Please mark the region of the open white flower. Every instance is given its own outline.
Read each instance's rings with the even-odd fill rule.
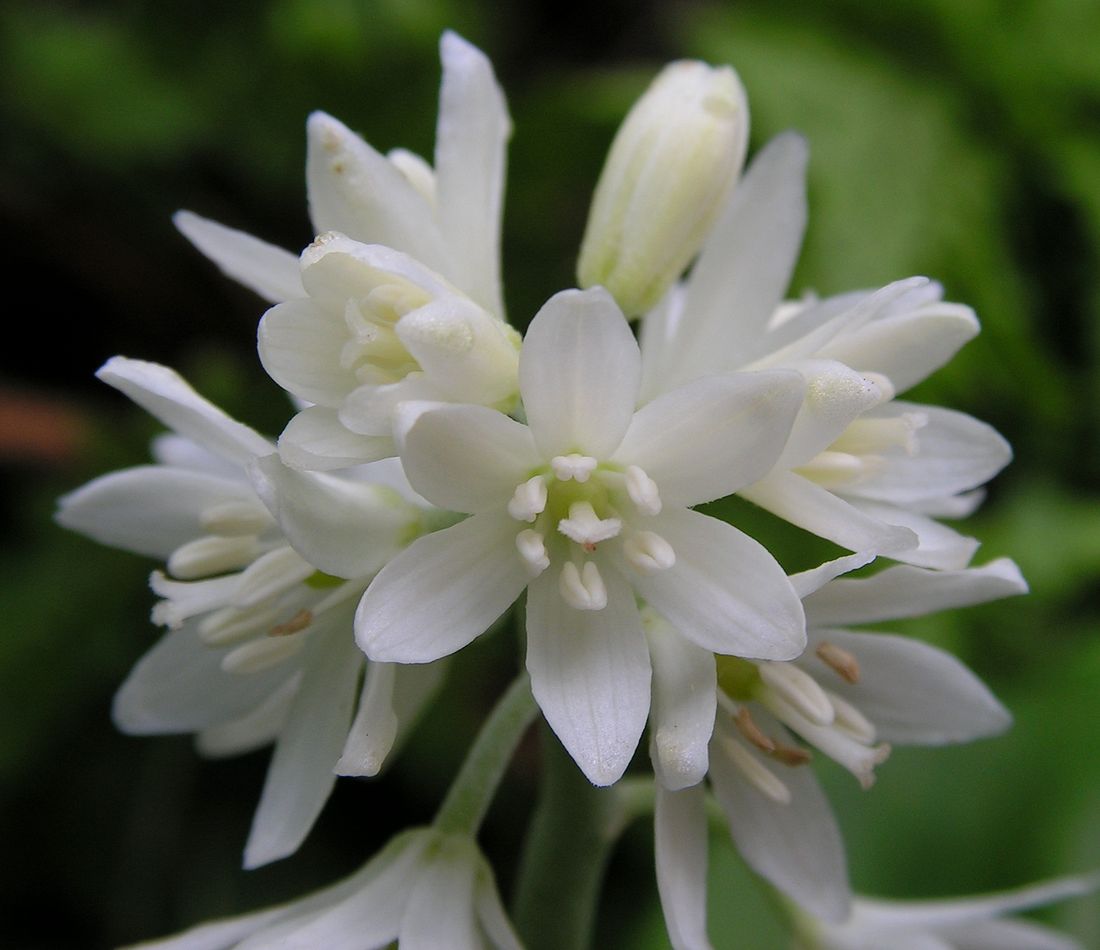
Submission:
[[[796,912],[799,946],[809,950],[955,950],[1082,950],[1079,942],[1051,928],[1032,921],[1001,919],[1006,915],[1087,894],[1096,889],[1098,881],[1095,876],[1062,879],[992,894],[937,900],[890,901],[861,897],[853,899],[851,915],[841,923],[821,921]]]
[[[938,571],[900,565],[866,578],[828,580],[866,560],[858,554],[791,578],[804,597],[809,649],[791,663],[757,662],[731,657],[718,657],[719,709],[709,749],[709,781],[745,862],[810,913],[835,922],[848,915],[849,892],[842,839],[826,797],[807,765],[815,748],[853,773],[865,788],[873,782],[873,767],[884,759],[891,743],[935,745],[965,741],[1002,732],[1010,722],[1009,714],[974,674],[949,654],[911,638],[844,629],[847,625],[910,617],[1023,593],[1027,588],[1015,565],[1005,558],[967,571]],[[704,785],[687,786],[665,760],[659,735],[694,728],[701,711],[681,708],[662,717],[655,708],[653,756],[658,782],[656,822],[658,879],[669,930],[676,948],[709,948],[705,935],[706,822]],[[650,635],[668,636],[658,627]],[[655,681],[663,674],[655,662]]]
[[[943,365],[979,328],[971,309],[943,301],[940,286],[921,277],[900,281],[878,290],[792,304],[781,302],[799,250],[806,219],[805,177],[806,147],[800,136],[779,136],[758,155],[708,239],[689,277],[646,317],[642,331],[644,400],[693,379],[719,372],[788,368],[801,372],[806,380],[806,400],[788,446],[772,472],[739,494],[783,518],[853,550],[874,552],[923,566],[954,569],[965,567],[978,544],[933,519],[967,514],[981,499],[966,493],[990,479],[1012,456],[1006,442],[988,426],[959,412],[889,401]]]
[[[136,945],[145,950],[264,950],[278,946],[282,950],[377,950],[398,941],[402,950],[519,950],[520,946],[501,903],[491,869],[472,837],[425,828],[401,833],[361,869],[338,884],[298,900],[234,918],[204,924],[172,937]]]
[[[154,621],[171,629],[135,667],[116,695],[113,714],[118,727],[132,735],[196,732],[201,752],[229,756],[275,741],[276,749],[245,853],[245,864],[254,867],[293,852],[307,833],[332,788],[337,759],[344,774],[373,774],[393,747],[400,722],[408,723],[440,679],[438,667],[396,669],[383,663],[370,665],[354,726],[350,729],[363,662],[351,632],[356,600],[384,561],[422,530],[425,511],[383,481],[354,481],[290,471],[280,464],[270,441],[220,411],[164,366],[115,357],[97,374],[176,431],[154,444],[158,463],[104,475],[60,500],[58,522],[106,544],[166,560],[168,573],[154,572],[151,585],[163,599],[153,608]],[[313,552],[301,537],[303,521],[327,538],[324,548]],[[340,578],[322,572],[336,556],[344,573]]]
[[[768,469],[782,448],[801,397],[801,379],[791,372],[730,375],[685,386],[635,412],[641,356],[627,323],[606,290],[560,292],[543,307],[528,330],[520,360],[520,384],[528,426],[480,406],[407,406],[401,456],[412,487],[439,506],[473,515],[462,523],[418,540],[380,572],[359,605],[356,638],[370,659],[406,663],[426,662],[454,652],[484,632],[527,587],[527,663],[535,696],[555,732],[594,784],[610,784],[620,776],[635,748],[649,711],[651,666],[636,597],[652,604],[700,649],[745,656],[790,659],[805,645],[801,604],[784,573],[764,548],[729,525],[690,510],[688,506],[727,495]]]

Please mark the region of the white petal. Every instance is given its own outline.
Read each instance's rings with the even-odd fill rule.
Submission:
[[[233,756],[258,749],[275,741],[283,727],[292,701],[300,682],[300,676],[296,675],[287,680],[281,687],[269,695],[251,711],[236,719],[210,726],[198,733],[196,740],[197,750],[204,756],[214,758]]]
[[[679,326],[683,318],[683,306],[686,299],[686,286],[682,282],[673,286],[656,306],[643,316],[639,324],[639,340],[642,362],[640,394],[639,404],[644,404],[674,386],[665,386],[665,378],[671,379],[668,363],[675,363],[678,353],[676,340]]]
[[[703,648],[718,653],[757,658],[788,660],[800,654],[805,646],[805,625],[801,602],[774,558],[758,543],[726,523],[694,511],[670,509],[654,520],[655,529],[677,552],[673,568],[646,576],[637,575],[631,579],[639,593],[685,637]]]
[[[802,400],[803,384],[801,376],[791,370],[709,377],[689,383],[646,404],[635,415],[613,460],[641,467],[658,485],[665,505],[693,505],[728,495],[766,475],[782,451]]]
[[[541,453],[547,458],[577,452],[599,458],[609,457],[619,445],[633,415],[640,381],[640,353],[627,321],[607,291],[598,287],[585,291],[562,291],[550,299],[534,318],[526,334],[520,360],[520,387],[529,425]]]
[[[950,360],[959,349],[979,331],[978,321],[970,308],[958,304],[935,302],[912,312],[896,314],[868,323],[857,332],[840,336],[819,351],[821,357],[835,359],[860,371],[880,373],[888,377],[899,393],[923,379]]]
[[[121,357],[112,357],[97,372],[97,377],[122,392],[168,427],[231,461],[243,464],[256,455],[268,454],[272,449],[271,443],[250,428],[232,419],[197,393],[174,371],[158,364]]]
[[[975,674],[950,654],[915,639],[879,633],[858,633],[843,630],[823,629],[812,632],[811,649],[821,642],[829,642],[851,653],[859,663],[860,677],[857,684],[848,684],[835,677],[829,681],[832,687],[873,723],[879,738],[891,742],[932,745],[964,741],[1000,733],[1009,727],[1012,717]],[[832,675],[809,652],[800,663],[822,678]]]
[[[959,570],[967,566],[980,544],[976,539],[963,535],[949,527],[912,510],[857,498],[850,498],[851,506],[863,514],[884,524],[906,529],[917,536],[918,546],[878,552],[909,564],[943,570]]]
[[[657,785],[654,824],[657,883],[668,935],[674,950],[710,950],[711,945],[706,932],[707,826],[705,788],[699,785],[678,791],[668,791]]]
[[[831,560],[820,565],[816,568],[790,575],[789,579],[798,594],[803,600],[803,606],[806,607],[806,598],[839,576],[864,566],[874,560],[874,555],[866,553],[856,553]],[[807,626],[811,625],[811,618],[807,612]]]
[[[201,252],[212,261],[229,277],[244,285],[271,303],[304,296],[297,255],[246,233],[220,224],[187,211],[179,211],[173,217],[173,222],[183,235]]]
[[[944,929],[943,934],[953,950],[1082,950],[1082,945],[1076,940],[1045,926],[1031,921],[1017,920],[991,920]]]
[[[486,56],[453,32],[445,31],[440,44],[443,72],[435,145],[436,201],[440,229],[455,262],[454,281],[475,300],[498,316],[504,316],[500,291],[500,233],[507,141],[512,129],[503,95]]]
[[[777,137],[756,157],[709,237],[689,279],[683,319],[677,337],[676,358],[665,360],[664,390],[701,376],[733,370],[742,365],[750,342],[760,338],[789,281],[800,246],[806,218],[805,171],[808,154],[804,139],[791,133]]]
[[[196,472],[157,466],[142,466],[101,476],[60,499],[56,520],[64,527],[84,534],[100,543],[165,560],[177,547],[204,534],[200,518],[203,511],[227,501],[249,501],[251,494],[242,483]]]
[[[726,815],[734,841],[742,856],[751,867],[811,913],[827,921],[841,921],[847,916],[850,897],[842,839],[830,806],[811,769],[803,765],[782,769],[781,778],[791,793],[791,801],[786,804],[775,802],[752,786],[718,747],[711,754],[711,777],[715,794]],[[788,733],[763,711],[753,709],[758,724],[770,735],[792,742]]]
[[[607,606],[600,610],[577,610],[568,605],[559,592],[557,572],[553,567],[530,584],[527,605],[527,667],[531,675],[533,694],[549,724],[591,783],[602,786],[617,782],[633,755],[649,712],[651,667],[646,641],[632,592],[619,572],[610,567],[602,572],[607,591]]]
[[[150,449],[151,456],[158,463],[168,467],[189,469],[209,475],[217,475],[240,484],[245,483],[244,473],[239,465],[214,454],[192,440],[171,432],[163,432],[153,438]]]
[[[313,406],[299,412],[288,424],[279,438],[278,447],[280,456],[287,465],[300,470],[324,470],[344,468],[378,460],[394,455],[396,451],[392,438],[388,436],[365,436],[351,431],[342,425],[337,414],[331,407]]]
[[[903,505],[929,498],[952,495],[972,489],[990,479],[1010,461],[1012,452],[1008,444],[992,427],[968,415],[941,408],[895,401],[865,416],[870,419],[895,419],[909,413],[916,413],[928,419],[927,424],[915,432],[918,449],[912,456],[899,449],[884,454],[885,464],[866,479],[845,489],[846,493]]]
[[[475,906],[479,921],[493,950],[522,950],[522,946],[504,909],[491,869],[483,858],[479,865],[477,881],[475,885]]]
[[[370,659],[384,662],[423,663],[451,654],[487,630],[513,602],[526,585],[529,576],[515,548],[516,522],[501,511],[476,515],[449,528],[421,537],[387,564],[372,583],[360,603],[355,620],[357,642]]]
[[[810,626],[850,625],[920,616],[938,611],[968,606],[1027,592],[1028,587],[1015,563],[1007,558],[1000,558],[980,567],[953,571],[938,571],[903,565],[889,568],[870,577],[835,580],[803,600]]]
[[[315,232],[338,231],[358,241],[385,245],[412,256],[441,273],[451,273],[451,262],[430,205],[395,166],[336,119],[322,112],[314,112],[308,119],[307,181],[310,210]]]
[[[362,661],[350,632],[350,611],[333,611],[317,621],[308,633],[301,684],[291,706],[266,777],[264,789],[245,850],[244,867],[250,870],[293,853],[304,840],[324,804],[336,779],[333,769],[345,741],[352,714],[356,683]]]
[[[362,578],[376,573],[417,527],[420,513],[389,487],[318,473],[299,472],[284,465],[277,454],[256,461],[250,469],[257,493],[279,523],[288,541],[310,564],[324,572],[343,578]]]
[[[111,716],[120,731],[138,735],[183,733],[200,730],[245,715],[293,675],[297,667],[297,660],[275,669],[249,676],[232,675],[221,671],[221,660],[228,650],[209,648],[198,637],[197,622],[191,621],[163,636],[157,644],[139,660],[115,696]]]
[[[400,927],[399,943],[403,950],[437,950],[444,947],[450,950],[481,950],[484,946],[479,934],[474,909],[474,895],[478,866],[476,846],[471,839],[449,836],[441,840],[437,850],[427,860],[417,875],[410,891]]]
[[[527,480],[541,463],[529,429],[497,411],[478,406],[454,405],[420,412],[404,435],[402,458],[409,481],[415,490],[443,509],[465,512],[475,512],[505,505],[519,484]]]
[[[322,308],[308,300],[292,300],[277,305],[266,312],[259,325],[258,338],[259,355],[265,370],[280,386],[305,401],[335,408],[340,406],[345,396],[357,387],[358,381],[352,372],[341,367],[341,351],[348,339],[348,333],[342,310]]]
[[[652,661],[651,755],[656,775],[663,786],[671,790],[686,788],[703,780],[708,767],[708,744],[713,730],[716,706],[716,672],[713,654],[684,639],[672,626],[650,609],[642,614]]]
[[[916,540],[916,534],[906,528],[869,515],[831,492],[792,472],[775,471],[760,481],[740,491],[741,496],[780,517],[819,536],[833,541],[850,550],[896,556],[898,551],[914,548]]]

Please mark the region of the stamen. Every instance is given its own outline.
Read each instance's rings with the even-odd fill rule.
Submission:
[[[558,531],[573,541],[582,545],[589,551],[593,550],[596,544],[615,537],[620,533],[622,522],[617,518],[600,519],[589,501],[578,501],[571,504],[569,508],[569,517],[558,521]]]
[[[255,634],[270,627],[277,615],[273,609],[268,608],[241,610],[234,607],[226,607],[209,614],[200,621],[198,629],[199,637],[210,647],[222,647],[251,638]]]
[[[556,456],[552,458],[550,464],[556,478],[562,481],[574,480],[580,483],[586,482],[598,465],[598,461],[592,457],[574,453],[564,456]]]
[[[732,737],[722,736],[720,741],[722,748],[742,774],[754,787],[772,801],[781,804],[790,804],[791,794],[789,788],[748,750]]]
[[[852,422],[830,448],[837,451],[860,455],[881,453],[889,449],[900,449],[910,456],[916,454],[919,445],[916,433],[928,423],[928,414],[921,412],[906,412],[899,416],[890,418],[861,418]]]
[[[641,514],[653,516],[661,511],[662,505],[657,484],[640,467],[632,465],[625,470],[625,481],[628,495]]]
[[[790,767],[796,767],[807,764],[813,759],[811,751],[801,746],[795,746],[777,742],[775,749],[769,754],[772,758]]]
[[[226,537],[204,536],[181,546],[174,551],[167,563],[168,570],[174,577],[184,580],[191,580],[221,574],[240,569],[251,562],[257,554],[257,545],[254,537]]]
[[[572,607],[579,610],[603,610],[607,604],[607,591],[596,564],[587,560],[580,571],[573,562],[566,562],[559,576],[559,590],[564,600]]]
[[[875,372],[866,372],[862,374],[866,380],[876,387],[880,394],[879,403],[880,405],[893,399],[897,392],[896,388],[891,381],[886,375]]]
[[[203,511],[200,516],[200,523],[203,529],[211,534],[230,536],[258,535],[272,525],[274,521],[268,511],[260,505],[245,501],[230,501],[211,506]]]
[[[525,563],[529,574],[532,578],[537,576],[549,567],[550,562],[542,534],[532,529],[525,529],[516,536],[516,546]]]
[[[881,468],[882,460],[879,456],[861,456],[829,449],[821,452],[804,465],[797,469],[798,473],[821,487],[828,489],[839,488],[866,477]]]
[[[677,561],[673,547],[659,534],[649,531],[639,531],[631,534],[623,543],[623,553],[628,563],[641,574],[648,576],[673,567]]]
[[[537,517],[545,508],[547,501],[547,487],[543,476],[534,476],[527,481],[517,486],[507,507],[509,515],[516,520],[533,523]]]
[[[770,753],[776,749],[776,742],[761,731],[753,719],[747,706],[742,706],[738,711],[734,719],[735,725],[742,736],[755,746],[765,752]]]
[[[276,625],[269,630],[269,636],[276,637],[282,637],[297,633],[309,627],[313,620],[313,615],[309,610],[302,608],[287,621],[281,624]]]
[[[858,683],[860,678],[860,668],[856,657],[850,652],[834,644],[827,642],[822,642],[817,646],[815,653],[822,661],[832,669],[847,683],[854,684]]]
[[[876,739],[876,730],[874,724],[864,716],[859,709],[844,699],[828,691],[828,695],[834,707],[835,715],[834,725],[848,734],[861,743],[869,745]]]
[[[302,648],[306,638],[302,636],[284,636],[259,638],[248,642],[226,654],[221,661],[221,669],[225,672],[233,674],[250,674],[269,669],[292,656]]]
[[[831,702],[816,680],[793,664],[786,662],[761,662],[758,667],[763,682],[777,694],[811,722],[820,726],[828,726],[833,722],[834,712]]]

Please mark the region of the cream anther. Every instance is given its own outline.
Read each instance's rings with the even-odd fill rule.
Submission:
[[[549,567],[550,562],[542,534],[532,529],[525,529],[516,536],[516,547],[524,561],[530,577],[536,577]]]
[[[596,564],[587,560],[580,571],[573,562],[567,562],[563,567],[559,576],[559,590],[566,603],[577,610],[601,610],[607,606],[607,591]]]
[[[721,746],[745,778],[759,791],[771,800],[779,804],[790,804],[791,794],[789,788],[745,747],[733,737],[721,736]]]
[[[834,451],[846,452],[857,455],[866,455],[899,449],[910,455],[915,455],[919,448],[919,442],[916,433],[928,423],[928,414],[920,412],[906,412],[899,416],[890,418],[861,418],[852,422],[830,448]]]
[[[631,534],[623,543],[623,553],[628,563],[641,574],[650,575],[671,568],[676,562],[675,552],[671,545],[657,533],[650,531],[639,531]]]
[[[662,507],[657,484],[640,467],[632,465],[625,470],[625,481],[628,495],[641,514],[653,516],[659,513]]]
[[[535,476],[516,487],[512,498],[508,503],[507,509],[510,516],[516,520],[532,523],[545,508],[547,501],[547,488],[545,480],[540,476]]]
[[[835,714],[833,707],[826,693],[811,676],[792,664],[784,662],[760,662],[757,667],[763,682],[807,719],[816,725],[827,726],[833,722]]]
[[[271,608],[255,608],[243,610],[233,607],[225,607],[209,614],[200,621],[198,629],[199,635],[203,642],[212,647],[226,646],[249,639],[257,633],[270,628],[277,618],[275,610]]]
[[[257,554],[257,543],[253,536],[235,537],[223,537],[205,536],[185,544],[175,550],[167,562],[168,571],[175,577],[184,580],[197,579],[240,569],[251,562]]]
[[[562,519],[558,522],[558,530],[571,540],[591,550],[600,542],[616,537],[620,532],[623,523],[617,518],[600,519],[591,504],[586,501],[577,501],[570,505],[568,518]]]
[[[869,744],[876,740],[876,728],[856,707],[839,696],[829,691],[827,694],[835,710],[834,726],[850,735],[860,743]]]
[[[212,534],[230,536],[256,535],[273,525],[274,521],[268,511],[260,505],[246,501],[230,501],[211,506],[203,511],[200,517],[200,523],[203,529]]]
[[[586,482],[599,463],[595,458],[573,453],[565,456],[556,456],[552,458],[550,464],[556,478],[562,481],[574,480],[580,483]]]
[[[301,636],[285,636],[281,637],[265,637],[249,641],[226,654],[221,661],[221,669],[227,673],[240,674],[250,674],[271,668],[292,656],[302,648],[305,638]]]

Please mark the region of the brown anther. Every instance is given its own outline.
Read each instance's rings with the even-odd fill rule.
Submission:
[[[305,629],[312,623],[313,615],[309,610],[302,608],[287,621],[270,628],[269,635],[275,637],[287,636],[301,631]]]
[[[775,743],[775,749],[768,754],[776,760],[787,766],[797,766],[804,765],[812,760],[812,754],[809,750],[802,747],[789,745],[782,743]]]
[[[816,655],[850,685],[860,681],[860,669],[858,661],[852,653],[834,644],[827,642],[822,642],[816,649]]]
[[[735,724],[742,736],[753,745],[765,752],[771,754],[776,750],[776,743],[759,729],[746,706],[742,706],[738,711],[734,719]]]
[[[591,553],[595,552],[597,547],[596,543],[590,542],[585,542],[582,546],[587,553]]]

